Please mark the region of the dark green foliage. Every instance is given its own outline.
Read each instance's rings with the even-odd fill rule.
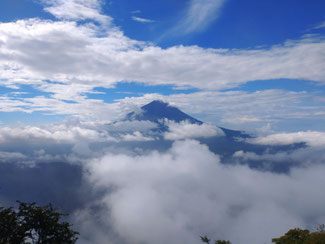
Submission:
[[[229,241],[222,240],[218,240],[214,242],[216,243],[214,244],[231,244],[231,242]]]
[[[279,238],[275,238],[271,241],[277,244],[287,244],[291,243],[298,244],[304,244],[307,239],[309,235],[309,230],[304,230],[298,228],[290,230],[289,230],[285,235]]]
[[[325,234],[324,225],[320,225],[317,229],[317,231],[315,232],[311,232],[311,234],[309,230],[303,230],[298,228],[289,230],[286,234],[278,238],[276,238],[272,239],[272,242],[278,244],[325,244]]]
[[[309,244],[325,244],[325,232],[314,232],[310,234],[306,243]]]
[[[53,208],[51,204],[44,206],[38,206],[34,203],[29,204],[21,202],[19,202],[19,207],[17,211],[12,208],[6,208],[0,207],[0,243],[3,244],[24,244],[22,243],[37,244],[46,243],[51,244],[53,243],[72,244],[76,242],[79,233],[71,230],[71,226],[68,222],[60,221],[60,218],[66,214],[58,212]]]
[[[218,240],[214,242],[216,243],[214,244],[231,244],[231,242],[229,241],[222,240]],[[202,241],[202,242],[210,244],[208,243],[210,243],[210,238],[209,240],[207,236],[202,236],[204,237],[200,236]]]
[[[208,243],[210,243],[210,238],[209,240],[207,236],[202,236],[204,237],[200,236],[202,241],[202,242],[210,244]]]
[[[305,229],[301,229],[297,228],[289,230],[287,233],[282,236],[281,237],[272,239],[272,242],[276,244],[325,244],[325,225],[323,224],[318,226],[315,232],[310,232],[309,230]],[[229,241],[222,240],[218,240],[214,242],[216,243],[214,244],[231,244],[231,242]],[[210,239],[206,236],[201,237],[202,242],[210,244]]]

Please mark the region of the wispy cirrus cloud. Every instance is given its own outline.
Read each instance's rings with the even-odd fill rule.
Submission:
[[[143,18],[135,16],[132,16],[132,19],[135,21],[143,23],[151,23],[156,22],[154,20]]]
[[[191,0],[185,13],[183,17],[179,23],[178,23],[174,29],[174,31],[181,31],[182,34],[187,34],[204,30],[206,28],[215,20],[220,16],[220,12],[222,7],[227,0]]]
[[[320,23],[313,28],[314,29],[320,29],[325,28],[325,21],[324,21]]]

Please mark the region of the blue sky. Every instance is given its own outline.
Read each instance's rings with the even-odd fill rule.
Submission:
[[[2,0],[0,4],[0,99],[1,109],[0,124],[14,126],[18,123],[35,124],[59,121],[72,116],[85,120],[112,121],[119,119],[126,112],[155,99],[161,99],[171,103],[201,120],[229,128],[251,130],[289,131],[324,130],[325,110],[325,1],[289,0],[260,1],[254,0],[239,1],[231,0],[132,1],[66,0]]]

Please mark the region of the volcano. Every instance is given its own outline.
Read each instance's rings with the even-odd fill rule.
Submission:
[[[173,142],[172,140],[166,140],[163,134],[169,131],[168,121],[173,121],[176,123],[186,122],[187,123],[201,125],[205,123],[183,112],[179,109],[171,105],[160,100],[155,100],[141,107],[140,111],[127,114],[125,120],[132,121],[149,121],[156,124],[158,126],[151,130],[148,135],[154,135],[156,139],[154,141],[139,143],[140,142],[130,143],[131,147],[135,147],[144,149],[148,148],[160,151],[168,150],[171,146]],[[234,158],[234,153],[239,151],[246,152],[250,152],[259,155],[266,152],[271,153],[284,152],[303,147],[303,144],[296,144],[280,146],[258,145],[249,143],[249,139],[254,137],[253,136],[243,131],[233,130],[216,126],[216,128],[222,131],[221,135],[206,137],[192,138],[208,146],[211,151],[219,155],[221,158],[222,163],[229,164],[238,163],[238,159]],[[283,172],[290,168],[291,162],[287,162],[284,164],[273,164],[269,166],[271,170]],[[247,161],[243,163],[253,168],[259,168],[265,162],[255,161]]]
[[[183,121],[186,121],[190,123],[195,124],[202,125],[203,122],[183,112],[179,109],[164,102],[160,100],[155,100],[141,107],[141,111],[136,113],[137,112],[132,112],[126,115],[126,120],[150,121],[155,123],[159,125],[158,128],[163,132],[169,129],[164,125],[164,121],[167,119],[174,122],[179,123]],[[233,130],[221,127],[217,127],[222,130],[226,137],[237,138],[250,138],[250,135],[242,131]]]
[[[169,104],[159,100],[155,100],[141,107],[141,112],[139,113],[132,112],[127,115],[127,119],[132,120],[147,120],[152,122],[159,123],[163,120],[166,119],[174,121],[178,123],[182,121],[188,121],[191,123],[200,124],[204,123],[188,115],[177,108],[169,105]]]

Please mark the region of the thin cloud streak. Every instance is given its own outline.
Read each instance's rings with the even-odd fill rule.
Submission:
[[[187,10],[182,19],[172,31],[179,32],[179,31],[183,34],[189,34],[193,32],[203,31],[205,29],[214,21],[220,16],[220,12],[226,0],[191,0]]]
[[[136,16],[132,16],[132,19],[135,21],[142,23],[151,23],[156,22],[154,20],[142,18]]]
[[[314,27],[313,29],[320,29],[325,28],[325,21],[323,21],[323,22]]]

